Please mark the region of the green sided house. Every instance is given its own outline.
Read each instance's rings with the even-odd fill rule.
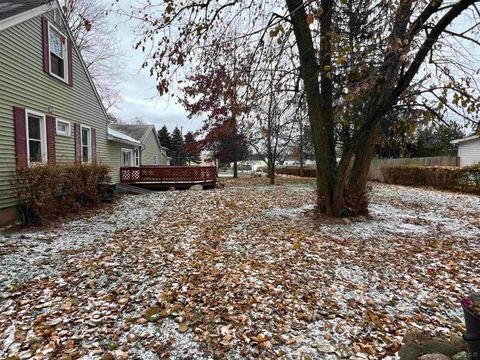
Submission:
[[[140,142],[127,136],[108,132],[107,114],[83,60],[72,39],[71,33],[56,1],[34,0],[18,0],[10,2],[2,3],[0,7],[0,225],[14,221],[16,216],[14,194],[10,183],[16,172],[16,167],[33,166],[37,164],[52,164],[66,162],[101,163],[109,165],[112,169],[112,180],[118,182],[121,163],[122,149],[130,149],[133,160],[135,152],[139,154],[141,146]]]
[[[110,124],[109,127],[112,130],[125,135],[138,141],[142,146],[140,150],[139,159],[132,166],[157,165],[169,165],[170,159],[167,157],[166,150],[161,144],[154,126],[152,125],[117,124]],[[129,166],[126,164],[122,164],[122,166]]]

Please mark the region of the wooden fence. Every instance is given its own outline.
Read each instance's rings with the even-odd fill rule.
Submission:
[[[384,182],[384,180],[382,172],[382,168],[390,166],[414,165],[427,166],[459,166],[459,158],[450,156],[439,156],[437,157],[407,158],[383,159],[373,159],[370,166],[369,173],[369,180]]]

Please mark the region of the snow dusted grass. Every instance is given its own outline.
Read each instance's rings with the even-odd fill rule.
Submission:
[[[265,179],[245,179],[227,182],[227,188],[211,191],[188,191],[124,197],[110,212],[104,211],[89,219],[73,221],[55,230],[30,232],[1,238],[0,277],[0,357],[19,354],[21,358],[70,358],[97,359],[102,357],[156,359],[164,357],[197,359],[220,358],[322,358],[394,358],[403,334],[410,329],[422,328],[434,335],[451,335],[462,329],[458,301],[463,294],[480,288],[477,262],[480,255],[480,197],[387,185],[373,184],[371,219],[344,225],[326,225],[309,216],[316,197],[312,181],[280,179],[281,186],[265,186]]]
[[[58,272],[65,268],[70,260],[82,255],[85,248],[102,246],[109,241],[115,232],[130,228],[139,228],[152,222],[162,208],[165,198],[163,194],[149,196],[123,197],[116,205],[113,210],[104,210],[90,218],[73,221],[66,224],[60,228],[49,231],[28,231],[12,235],[0,234],[0,245],[1,253],[6,255],[0,257],[1,272],[0,279],[0,288],[4,288],[12,284],[30,279],[41,279],[52,275],[56,276]]]

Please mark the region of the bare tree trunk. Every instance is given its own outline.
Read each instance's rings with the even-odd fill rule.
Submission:
[[[300,176],[303,177],[304,175],[304,155],[303,136],[303,124],[301,119],[300,124]]]
[[[307,19],[306,11],[302,0],[285,0],[291,15],[291,19],[300,57],[301,74],[304,84],[306,94],[308,114],[311,126],[313,144],[315,151],[317,178],[317,200],[318,210],[328,215],[333,215],[333,191],[335,183],[335,172],[331,170],[335,168],[334,135],[332,129],[331,117],[333,113],[326,108],[331,102],[331,97],[328,93],[329,89],[328,82],[322,81],[322,85],[325,85],[324,92],[320,94],[319,70],[324,71],[316,61],[316,53]],[[329,64],[329,56],[325,54],[329,47],[322,46],[320,64]],[[326,35],[330,29],[331,18],[328,14],[329,21],[323,20],[321,29]],[[325,0],[321,2],[325,13],[330,14],[331,0]],[[322,110],[327,110],[326,114]]]
[[[269,155],[268,158],[268,168],[269,184],[271,185],[275,185],[275,165],[274,160],[273,160],[271,155]]]
[[[233,178],[238,178],[238,164],[237,160],[234,160],[233,171]]]

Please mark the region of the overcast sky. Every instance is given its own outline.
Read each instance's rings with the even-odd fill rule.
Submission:
[[[183,127],[183,133],[196,130],[201,127],[202,123],[201,119],[192,120],[188,119],[183,107],[177,104],[175,99],[170,96],[164,96],[160,97],[157,92],[155,78],[149,76],[149,69],[140,69],[143,62],[143,53],[139,50],[132,49],[136,39],[134,28],[134,23],[123,18],[115,14],[109,14],[112,27],[117,27],[115,32],[119,42],[119,46],[125,51],[125,61],[122,61],[122,67],[121,71],[122,75],[121,82],[119,87],[122,99],[112,111],[119,118],[128,122],[132,121],[136,118],[139,118],[148,124],[154,124],[158,130],[165,124],[170,131],[176,127]]]

